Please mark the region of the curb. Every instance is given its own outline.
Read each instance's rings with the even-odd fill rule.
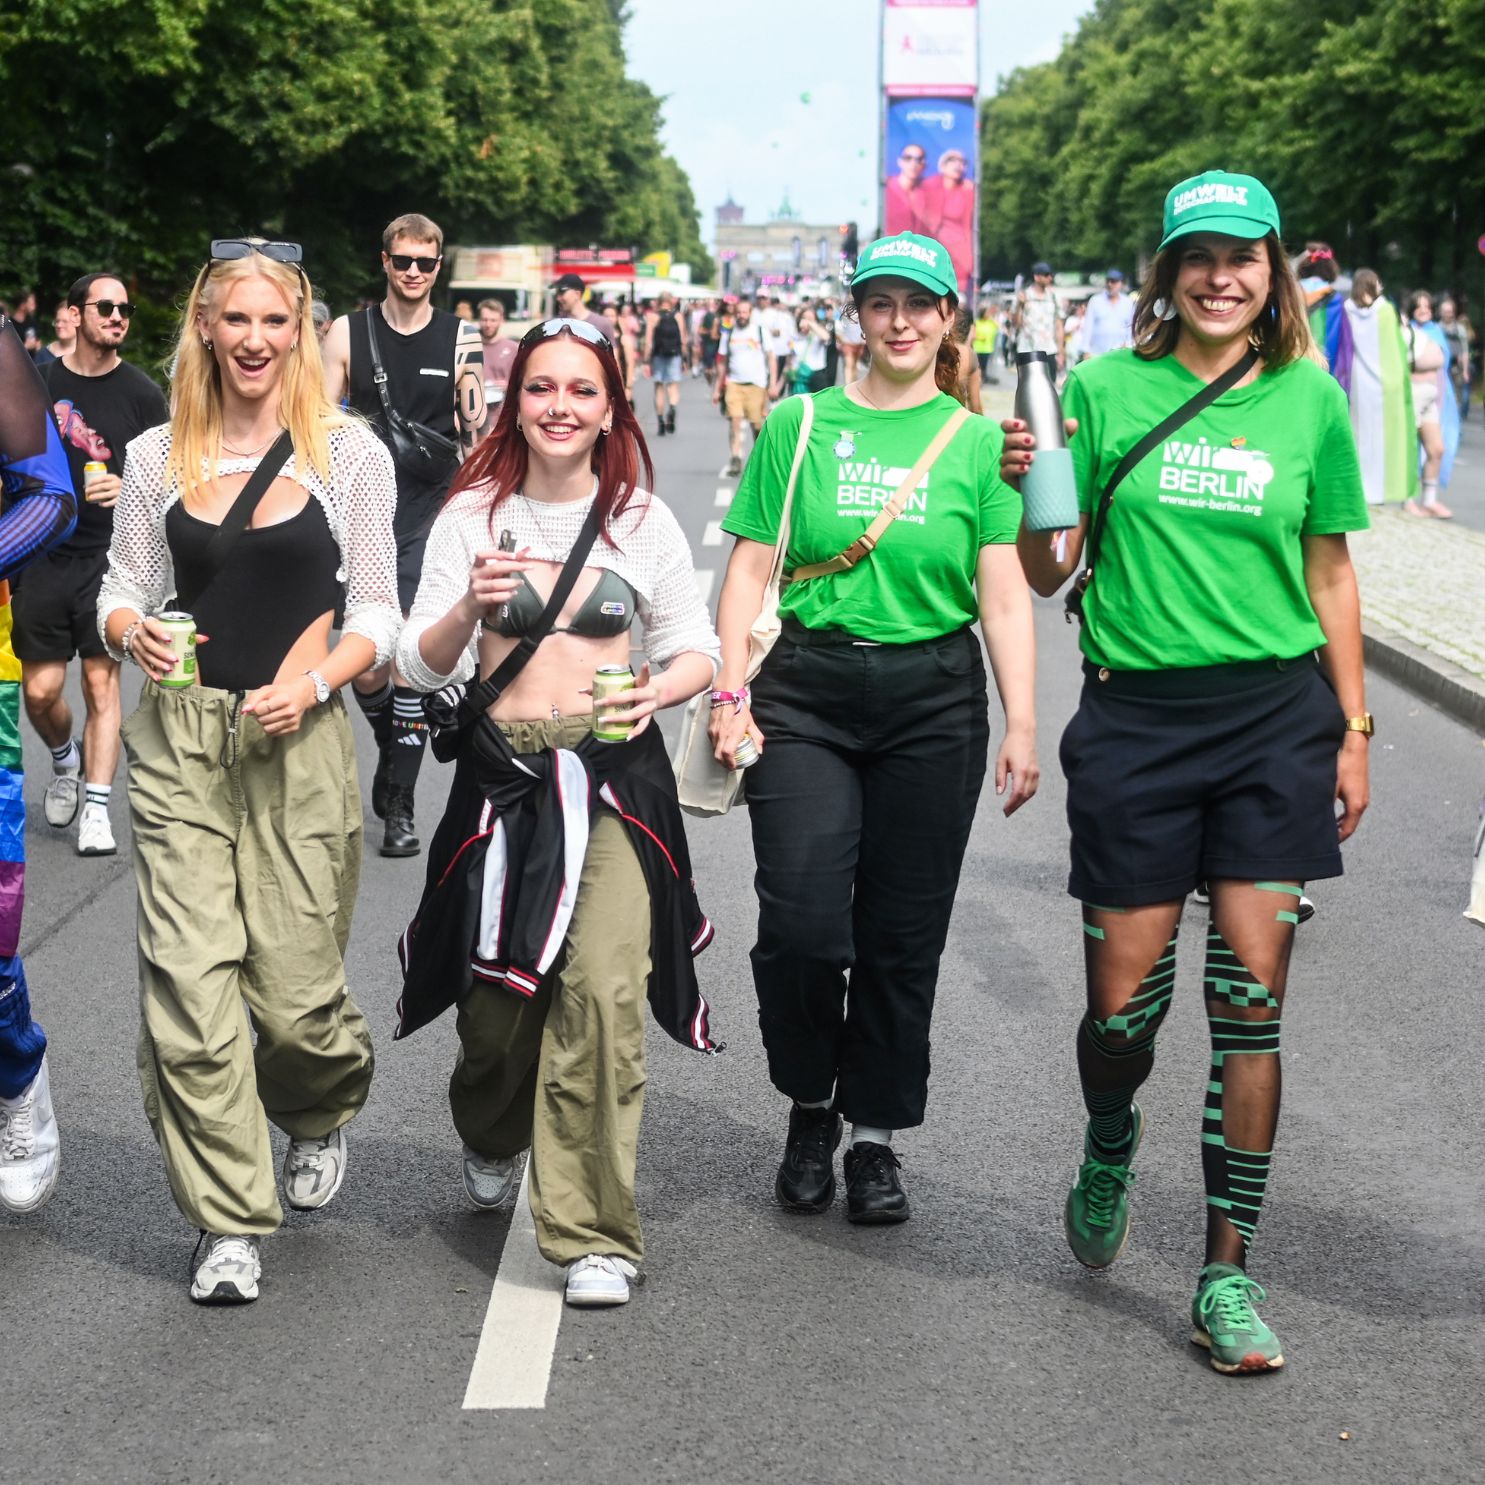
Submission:
[[[1364,620],[1362,624],[1365,662],[1370,666],[1477,732],[1485,733],[1485,680],[1374,623]]]

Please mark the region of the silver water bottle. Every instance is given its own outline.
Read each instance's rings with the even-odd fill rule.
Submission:
[[[1015,356],[1018,378],[1014,407],[1016,419],[1025,422],[1036,443],[1031,469],[1020,480],[1026,528],[1037,531],[1065,530],[1076,526],[1079,519],[1075,471],[1065,435],[1063,412],[1056,386],[1056,357],[1048,352],[1021,352]]]

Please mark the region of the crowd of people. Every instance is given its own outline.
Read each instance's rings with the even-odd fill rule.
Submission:
[[[909,231],[866,245],[845,299],[782,305],[769,294],[595,308],[576,274],[554,282],[554,313],[512,339],[497,298],[458,314],[435,307],[444,234],[417,212],[389,222],[380,242],[384,295],[337,319],[317,300],[298,244],[247,237],[212,240],[181,314],[167,400],[121,353],[132,317],[125,280],[102,270],[78,279],[56,319],[58,359],[37,370],[13,324],[0,320],[0,445],[6,461],[0,577],[21,579],[0,647],[0,715],[19,691],[52,759],[43,812],[89,855],[113,850],[109,797],[121,730],[138,889],[142,1096],[176,1206],[199,1234],[189,1294],[203,1304],[253,1301],[281,1208],[323,1209],[347,1177],[347,1134],[374,1077],[373,1038],[344,974],[364,829],[348,691],[378,746],[370,798],[387,857],[421,855],[412,792],[428,752],[454,769],[401,942],[397,1039],[455,1008],[458,1048],[448,1090],[467,1200],[486,1211],[510,1202],[525,1153],[538,1243],[577,1306],[624,1304],[644,1253],[636,1189],[646,1009],[673,1039],[703,1054],[718,1049],[695,958],[711,942],[657,713],[699,698],[716,769],[746,778],[759,907],[751,965],[770,1080],[786,1102],[774,1196],[789,1211],[818,1215],[833,1205],[840,1144],[848,1221],[885,1226],[911,1216],[899,1138],[927,1117],[932,1009],[961,867],[987,773],[1009,817],[1033,800],[1039,782],[1031,596],[1065,588],[1081,627],[1085,689],[1059,746],[1086,963],[1086,1006],[1072,1041],[1087,1123],[1064,1226],[1075,1259],[1102,1269],[1125,1251],[1144,1116],[1136,1099],[1172,998],[1178,925],[1189,894],[1208,892],[1204,987],[1212,1050],[1200,1139],[1208,1232],[1191,1305],[1192,1335],[1224,1374],[1284,1365],[1248,1269],[1278,1125],[1281,1017],[1304,884],[1333,875],[1368,803],[1366,706],[1357,591],[1345,536],[1368,525],[1367,387],[1409,398],[1417,434],[1468,350],[1470,329],[1424,296],[1387,322],[1376,276],[1357,272],[1343,301],[1320,243],[1297,266],[1282,250],[1278,205],[1257,179],[1212,171],[1170,189],[1157,251],[1136,297],[1113,268],[1071,332],[1046,262],[1005,313],[967,313],[945,244]],[[60,1145],[45,1052],[17,952],[21,831],[5,819],[0,883],[0,1203],[34,1212],[56,1185]],[[681,527],[658,492],[642,420],[670,436],[688,372],[728,419],[737,492],[723,525],[735,539],[713,625]],[[1079,517],[1061,533],[1029,529],[1017,488],[1038,454],[1026,425],[974,416],[980,381],[1005,345],[1062,362]],[[1448,447],[1425,436],[1420,510],[1437,515]],[[87,712],[80,739],[61,691],[76,654]],[[141,701],[119,729],[119,668],[142,672]],[[3,809],[20,808],[19,748],[10,725]],[[268,1124],[289,1136],[276,1176]],[[645,661],[628,672],[637,619]],[[990,680],[1005,722],[992,738]],[[1376,460],[1401,464],[1389,432]]]

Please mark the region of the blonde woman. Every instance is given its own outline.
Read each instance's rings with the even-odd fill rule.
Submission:
[[[201,1231],[189,1292],[198,1303],[246,1302],[257,1298],[261,1238],[280,1224],[267,1120],[290,1135],[283,1175],[285,1200],[300,1210],[327,1205],[346,1172],[344,1126],[364,1104],[374,1063],[366,1022],[347,991],[342,959],[359,879],[361,811],[352,735],[339,690],[355,676],[390,657],[400,627],[392,525],[395,491],[391,458],[372,432],[328,403],[299,245],[232,238],[214,242],[182,316],[170,421],[131,442],[98,619],[110,653],[138,664],[147,678],[138,708],[123,724],[137,881],[142,1018],[139,1063],[146,1105],[179,1210]],[[173,606],[193,613],[200,636],[195,684],[175,685],[183,658],[157,617],[174,593]],[[260,463],[283,457],[285,433],[293,445],[235,541],[219,530]],[[332,645],[332,621],[342,580],[346,591],[342,637]]]

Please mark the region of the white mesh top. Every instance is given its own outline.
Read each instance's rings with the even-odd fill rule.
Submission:
[[[431,624],[444,617],[466,592],[476,553],[494,548],[500,531],[510,529],[518,549],[528,547],[536,560],[564,562],[590,510],[593,497],[559,504],[529,501],[519,493],[501,502],[492,527],[489,486],[463,491],[442,510],[432,529],[426,549],[418,593],[397,647],[397,665],[410,686],[430,692],[454,680],[467,681],[477,673],[479,625],[472,626],[468,642],[453,673],[439,674],[428,667],[419,650],[420,637]],[[609,529],[617,548],[598,536],[585,565],[613,570],[636,591],[638,614],[644,626],[644,648],[651,661],[662,668],[683,652],[700,652],[720,667],[720,643],[698,591],[690,548],[671,510],[658,498],[640,489],[633,504]]]
[[[337,578],[347,589],[343,633],[359,635],[376,645],[376,665],[391,657],[402,621],[397,594],[393,521],[396,493],[393,463],[387,449],[367,426],[357,420],[331,431],[329,436],[330,478],[328,487],[311,468],[300,473],[291,454],[280,476],[298,481],[319,503],[342,558]],[[178,486],[165,487],[165,472],[170,446],[169,424],[147,430],[128,444],[121,492],[115,510],[108,569],[97,600],[98,629],[105,634],[108,615],[122,607],[152,616],[175,591],[165,530],[165,514],[181,496]],[[255,469],[260,457],[224,459],[217,467],[221,476]],[[115,660],[125,657],[110,648]]]

